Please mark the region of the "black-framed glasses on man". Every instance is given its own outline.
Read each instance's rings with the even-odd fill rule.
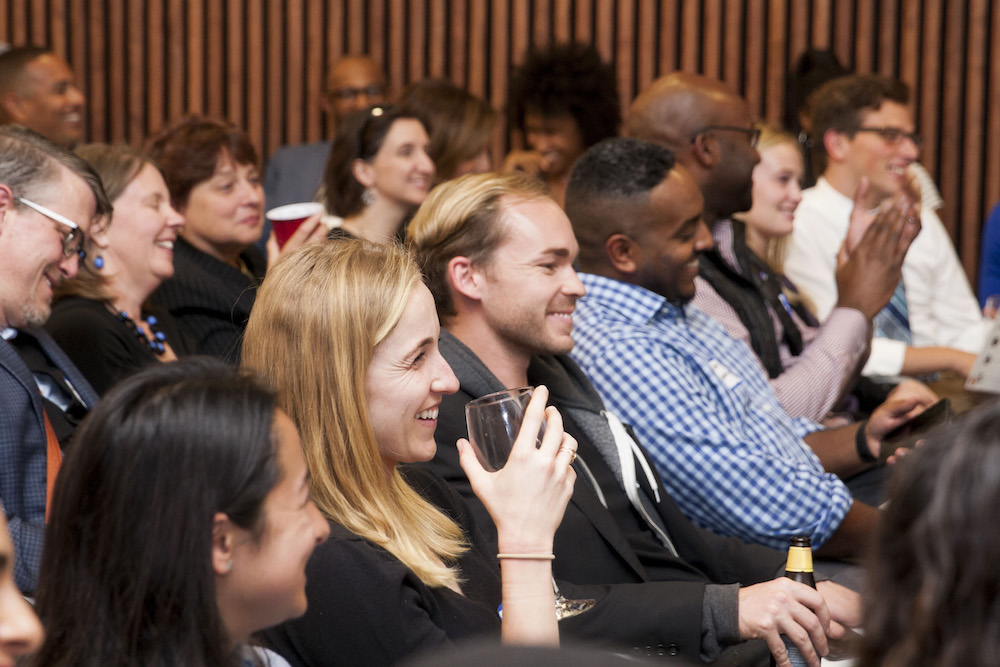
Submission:
[[[922,142],[922,137],[918,134],[913,132],[909,132],[897,127],[860,127],[854,132],[864,132],[877,134],[887,143],[893,146],[900,144],[905,139],[910,139],[919,150]]]
[[[68,258],[77,255],[81,260],[86,255],[83,246],[85,237],[78,224],[42,205],[20,196],[13,196],[16,201],[32,209],[38,213],[66,227],[70,230],[62,239],[63,255]]]
[[[702,128],[693,134],[691,138],[691,143],[694,143],[699,135],[714,131],[725,131],[736,132],[744,134],[748,137],[751,147],[755,148],[759,139],[761,132],[759,128],[724,125],[709,125]]]
[[[335,89],[328,92],[329,97],[333,99],[346,101],[355,99],[362,95],[370,99],[384,96],[386,90],[386,86],[381,84],[374,84],[362,87],[344,87]]]

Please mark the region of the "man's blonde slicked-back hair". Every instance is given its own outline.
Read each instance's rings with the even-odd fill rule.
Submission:
[[[480,267],[488,265],[496,249],[505,239],[505,227],[502,223],[502,207],[514,201],[538,199],[549,196],[546,187],[538,180],[522,174],[507,174],[488,173],[464,176],[444,183],[433,189],[410,222],[407,229],[407,241],[413,250],[436,304],[439,316],[443,323],[456,314],[455,306],[447,274],[448,263],[453,257],[464,256]]]
[[[381,246],[358,240],[311,242],[274,266],[261,286],[245,334],[242,363],[260,372],[278,391],[279,405],[298,427],[310,473],[310,485],[314,501],[326,517],[388,550],[430,586],[455,586],[459,572],[451,565],[467,548],[459,526],[410,488],[396,469],[387,476],[371,424],[366,397],[367,372],[376,346],[393,331],[422,276],[406,250],[394,245]]]

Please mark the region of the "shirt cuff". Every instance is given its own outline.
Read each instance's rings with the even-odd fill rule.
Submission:
[[[863,375],[871,377],[896,377],[901,376],[907,347],[905,342],[875,336],[872,341],[871,354],[862,371]]]
[[[738,596],[739,584],[706,584],[703,602],[703,616],[701,650],[701,660],[708,662],[716,661],[725,647],[742,642],[739,633],[739,600]]]

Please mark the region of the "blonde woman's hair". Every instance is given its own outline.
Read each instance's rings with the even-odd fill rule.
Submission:
[[[405,249],[392,244],[381,246],[357,239],[309,243],[278,263],[261,284],[248,324],[243,345],[243,364],[260,372],[278,391],[279,405],[298,426],[310,475],[310,485],[314,501],[327,518],[388,550],[429,586],[457,586],[459,574],[454,562],[468,548],[459,526],[415,492],[394,468],[388,477],[374,434],[366,400],[367,373],[375,348],[393,331],[422,276]]]
[[[786,130],[764,123],[758,123],[756,126],[761,132],[757,145],[757,151],[761,152],[775,146],[785,144],[791,145],[802,157],[802,149],[801,145],[795,136]],[[770,240],[763,258],[770,268],[777,273],[783,273],[783,266],[789,249],[790,236]]]

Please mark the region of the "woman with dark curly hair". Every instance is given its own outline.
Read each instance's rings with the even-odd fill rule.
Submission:
[[[504,161],[503,172],[523,171],[541,178],[549,187],[552,198],[562,205],[570,171],[577,158],[589,147],[603,139],[617,135],[622,120],[620,102],[613,68],[602,61],[596,49],[591,45],[573,43],[552,46],[544,50],[529,52],[524,62],[512,75],[508,93],[508,113],[510,126],[521,131],[530,150],[512,151]]]
[[[925,445],[899,463],[891,488],[889,504],[883,515],[869,574],[870,587],[866,601],[866,629],[860,664],[867,666],[902,666],[961,665],[968,667],[995,665],[1000,651],[1000,541],[996,535],[995,513],[1000,505],[1000,403],[993,403],[970,414],[958,423],[929,437]]]

